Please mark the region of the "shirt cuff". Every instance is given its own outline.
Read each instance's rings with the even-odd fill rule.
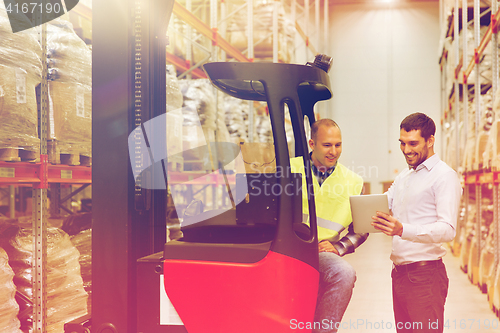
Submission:
[[[415,238],[417,234],[417,225],[415,225],[404,223],[406,224],[401,224],[403,225],[403,229],[402,233],[401,238],[405,240],[411,240]]]

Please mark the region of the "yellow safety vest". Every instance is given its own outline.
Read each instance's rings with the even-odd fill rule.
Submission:
[[[320,186],[315,175],[312,175],[313,181],[316,211],[318,227],[318,241],[327,240],[336,241],[340,233],[349,226],[352,221],[349,198],[352,195],[358,195],[362,192],[363,182],[362,178],[338,162],[334,171]],[[292,173],[302,173],[303,191],[303,222],[308,224],[309,216],[306,185],[303,160],[302,156],[290,159]]]

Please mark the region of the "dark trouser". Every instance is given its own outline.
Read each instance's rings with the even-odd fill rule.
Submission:
[[[396,328],[398,333],[439,333],[443,332],[444,316],[444,306],[448,291],[448,279],[445,267],[441,260],[423,263],[416,263],[400,266],[395,266],[392,271],[393,307],[394,311]]]

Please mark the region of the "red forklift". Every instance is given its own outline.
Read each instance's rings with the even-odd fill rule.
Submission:
[[[165,68],[166,30],[174,1],[147,0],[127,1],[110,0],[93,3],[93,139],[92,298],[91,315],[65,325],[65,332],[127,333],[186,332],[287,332],[292,330],[292,324],[313,322],[319,281],[316,219],[311,173],[307,174],[303,185],[301,175],[290,172],[290,156],[302,156],[307,170],[311,170],[305,131],[315,120],[313,108],[317,102],[331,98],[329,77],[330,57],[317,55],[314,62],[303,65],[271,63],[206,63],[203,68],[214,87],[238,99],[265,102],[268,109],[274,148],[274,168],[265,172],[235,172],[229,165],[234,159],[250,164],[236,143],[206,140],[205,144],[194,148],[197,152],[204,151],[211,161],[211,170],[185,171],[168,169],[167,133],[164,120],[170,121],[166,111]],[[173,198],[183,237],[167,242],[168,206]],[[307,191],[310,219],[308,224],[303,223],[302,204],[303,190]],[[286,126],[293,131],[294,151],[289,151]],[[175,203],[176,187],[190,195]]]

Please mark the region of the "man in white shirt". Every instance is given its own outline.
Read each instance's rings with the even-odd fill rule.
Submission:
[[[388,191],[389,205],[393,215],[377,212],[377,216],[373,217],[372,225],[386,234],[393,237],[393,244],[391,259],[394,263],[392,273],[393,305],[397,332],[443,332],[444,316],[444,306],[448,290],[448,278],[441,258],[447,253],[442,243],[452,241],[455,236],[458,210],[461,193],[461,186],[456,172],[440,159],[433,149],[434,144],[435,125],[432,119],[421,113],[415,113],[405,117],[400,126],[400,140],[401,148],[409,167],[398,175]]]

